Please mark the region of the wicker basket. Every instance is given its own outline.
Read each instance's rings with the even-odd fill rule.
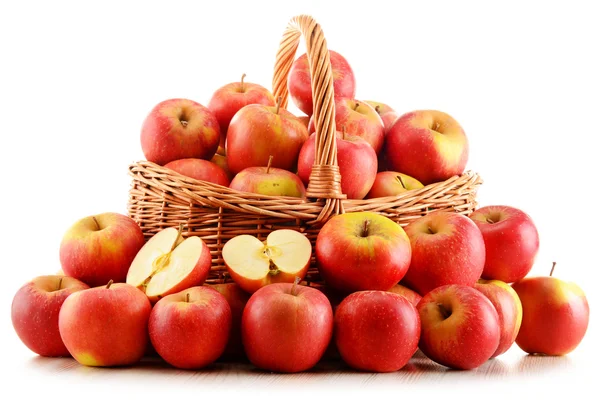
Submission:
[[[242,234],[252,234],[263,240],[273,230],[284,228],[297,230],[306,234],[314,245],[320,227],[332,216],[345,212],[372,211],[386,216],[403,226],[415,219],[432,211],[443,210],[469,215],[475,208],[477,190],[482,181],[476,173],[470,172],[396,196],[366,200],[347,200],[341,191],[335,137],[335,115],[332,72],[327,45],[321,28],[311,16],[302,15],[292,19],[284,33],[276,59],[273,81],[274,97],[282,96],[282,108],[287,106],[287,79],[302,34],[305,38],[311,73],[317,148],[315,161],[307,191],[307,199],[258,195],[234,190],[218,185],[189,178],[151,162],[143,161],[132,164],[128,170],[133,180],[129,195],[128,213],[140,225],[147,239],[163,229],[184,223],[184,236],[196,235],[202,238],[211,250],[213,262],[207,283],[214,284],[230,281],[221,254],[222,247],[230,238]],[[313,257],[313,262],[305,279],[307,283],[321,281]]]

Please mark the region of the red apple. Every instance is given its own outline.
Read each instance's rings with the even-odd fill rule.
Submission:
[[[60,261],[65,275],[76,278],[91,286],[105,285],[108,281],[125,282],[128,270],[134,258],[144,244],[144,237],[141,229],[133,219],[117,213],[105,213],[81,219],[69,228],[63,237],[60,246]]]
[[[115,366],[136,364],[146,352],[148,339],[148,322],[151,310],[150,302],[144,294],[133,286],[123,283],[114,283],[110,282],[106,285],[73,293],[65,300],[59,314],[59,329],[62,340],[72,356],[82,365],[93,366]]]
[[[421,326],[418,313],[413,305],[404,297],[398,294],[380,291],[361,291],[350,295],[344,299],[335,312],[335,342],[343,360],[351,367],[362,371],[385,372],[396,371],[404,367],[415,352],[419,341]]]
[[[204,181],[227,187],[229,186],[230,182],[226,172],[215,163],[206,160],[189,158],[191,159],[183,159],[170,162],[165,165],[165,168],[169,168],[183,175],[197,180]]]
[[[89,288],[86,284],[74,278],[55,275],[37,277],[24,285],[18,290],[13,299],[11,309],[11,317],[13,326],[19,338],[30,350],[42,356],[53,357],[66,356],[70,355],[60,336],[58,324],[59,311],[66,298],[72,293]]]
[[[244,310],[242,320],[242,336],[245,350],[250,362],[259,368],[276,372],[298,372],[310,369],[319,361],[325,352],[332,337],[333,325],[333,315],[331,306],[325,295],[316,289],[289,283],[277,283],[263,287],[252,295]]]
[[[423,297],[417,307],[421,321],[421,335],[419,347],[427,357],[438,363],[450,368],[459,369],[472,369],[478,367],[490,359],[498,347],[500,336],[500,329],[498,315],[492,303],[481,293],[472,287],[461,285],[444,285],[433,290]]]
[[[337,98],[335,104],[335,122],[339,130],[346,130],[347,134],[358,136],[365,140],[372,146],[376,153],[379,153],[383,147],[385,136],[383,121],[379,115],[371,106],[364,102],[350,98]]]
[[[171,99],[162,102],[155,106],[146,118],[142,126],[141,137],[142,150],[147,160],[163,166],[172,161],[188,158],[210,159],[215,153],[219,145],[220,137],[220,130],[218,121],[209,109],[191,100],[183,99]]]
[[[270,106],[275,106],[275,100],[270,91],[259,84],[244,82],[246,74],[242,74],[240,82],[234,82],[223,86],[214,92],[207,106],[208,109],[212,111],[218,121],[220,127],[221,137],[220,145],[224,147],[227,133],[230,122],[234,115],[243,107],[250,104],[260,104]]]
[[[457,284],[473,286],[480,277],[485,261],[485,246],[481,233],[475,224],[469,218],[457,213],[441,211],[436,211],[415,220],[405,227],[412,246],[412,256],[410,266],[402,282],[405,285],[423,295],[439,286],[451,284]]]
[[[419,181],[407,175],[392,171],[387,171],[383,172],[379,172],[376,176],[375,180],[367,196],[369,199],[374,198],[400,195],[408,191],[419,189],[425,187]]]
[[[225,298],[216,291],[206,287],[198,286],[165,297],[158,301],[154,307],[150,316],[148,328],[151,341],[158,354],[168,363],[176,368],[189,369],[197,369],[202,368],[216,361],[222,354],[228,342],[232,320],[231,309]]]
[[[372,212],[355,212],[334,216],[322,227],[317,237],[315,248],[315,252],[318,269],[326,284],[337,290],[344,292],[350,292],[364,290],[388,290],[398,283],[405,275],[410,264],[411,254],[410,243],[408,237],[402,228],[389,218]]]
[[[342,192],[350,199],[363,199],[369,191],[375,179],[377,172],[377,156],[369,144],[360,138],[355,136],[347,135],[337,132],[336,138],[338,167],[342,178],[341,183]],[[298,175],[307,186],[315,160],[316,148],[316,134],[312,134],[301,149],[298,161]]]
[[[412,305],[416,307],[419,302],[422,298],[418,293],[402,285],[399,284],[394,286],[387,291],[393,293],[398,294],[406,298]]]
[[[400,115],[392,108],[387,104],[374,101],[364,101],[368,104],[375,109],[375,110],[380,116],[384,125],[384,131],[386,135],[393,124],[398,118]]]
[[[385,138],[385,159],[390,169],[404,173],[417,179],[425,185],[446,180],[453,176],[462,174],[467,163],[469,147],[467,138],[461,126],[449,115],[439,111],[426,110],[407,113],[398,118],[391,128]]]
[[[221,168],[225,172],[229,182],[233,179],[235,175],[230,171],[228,166],[227,159],[226,155],[224,155],[216,153],[211,160],[211,162],[212,162]]]
[[[234,177],[230,184],[230,188],[240,191],[259,194],[269,196],[278,196],[297,197],[304,198],[306,193],[305,187],[299,177],[295,174],[289,171],[271,166],[273,157],[270,157],[267,167],[250,167],[243,170]]]
[[[474,211],[470,216],[482,233],[486,249],[486,260],[482,275],[484,279],[499,280],[509,283],[514,282],[525,277],[531,269],[539,249],[539,238],[537,229],[530,216],[518,209],[507,206],[487,206]]]
[[[288,89],[291,97],[295,105],[302,111],[309,116],[313,115],[313,107],[311,81],[310,70],[307,55],[304,54],[295,60],[291,68],[288,78]],[[353,98],[355,94],[356,86],[354,74],[349,64],[345,58],[338,53],[330,50],[329,52],[333,78],[334,95],[337,97],[348,97]]]
[[[231,328],[227,345],[223,353],[222,357],[226,359],[237,359],[245,357],[242,340],[241,329],[241,324],[243,312],[250,297],[248,293],[241,289],[240,286],[235,283],[223,283],[221,284],[207,285],[207,287],[215,290],[225,297],[230,307],[232,317]]]

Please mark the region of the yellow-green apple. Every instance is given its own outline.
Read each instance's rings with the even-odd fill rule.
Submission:
[[[421,326],[419,316],[414,306],[403,296],[393,293],[382,291],[361,291],[349,295],[341,303],[336,310],[334,320],[335,342],[343,360],[352,368],[365,371],[382,372],[396,371],[404,367],[412,356],[416,352],[419,341]]]
[[[250,167],[243,170],[236,175],[230,184],[230,188],[240,191],[254,193],[269,196],[283,196],[304,198],[306,193],[304,185],[297,175],[284,169],[272,167],[272,163],[273,157],[271,156],[266,167]]]
[[[474,211],[470,217],[482,232],[486,250],[486,259],[482,277],[491,280],[499,280],[509,283],[522,279],[529,273],[534,263],[539,247],[539,238],[537,228],[529,215],[522,211],[513,207],[505,206],[486,206]]]
[[[408,236],[400,226],[387,217],[371,212],[355,212],[334,216],[322,227],[317,237],[315,248],[315,252],[318,269],[326,284],[337,290],[347,293],[364,290],[388,290],[398,283],[404,276],[408,270],[411,258],[411,248]]]
[[[251,235],[239,235],[227,241],[222,250],[223,260],[232,279],[244,290],[249,293],[254,293],[262,287],[274,283],[291,283],[297,278],[303,279],[310,264],[312,253],[312,245],[306,236],[296,231],[288,229],[279,229],[270,233],[264,242]]]
[[[463,285],[446,285],[437,288],[425,295],[417,306],[421,322],[421,334],[419,347],[427,357],[436,362],[447,367],[457,369],[474,369],[486,362],[497,350],[500,338],[500,328],[498,314],[489,299],[480,292],[472,287]]]
[[[62,306],[59,315],[59,332],[64,343],[69,352],[80,364],[88,366],[115,366],[136,364],[146,352],[148,340],[148,322],[151,310],[151,305],[147,297],[140,291],[134,287],[125,283],[113,283],[109,281],[107,285],[76,292],[67,297]]]
[[[213,162],[201,159],[188,158],[174,161],[168,163],[164,166],[180,174],[197,180],[204,181],[227,187],[229,186],[230,182],[226,172],[219,166]]]
[[[259,368],[276,372],[285,372],[290,373],[304,371],[313,367],[323,356],[331,340],[333,328],[333,315],[331,306],[326,296],[315,288],[298,285],[294,283],[277,283],[263,287],[252,295],[244,310],[242,320],[242,335],[244,347],[250,362]]]
[[[160,103],[154,107],[144,121],[141,132],[141,142],[143,152],[147,160],[163,166],[172,161],[188,158],[210,159],[215,153],[219,145],[220,137],[220,130],[218,121],[209,109],[200,104],[188,99],[170,99]]]
[[[138,224],[131,218],[118,213],[104,213],[97,215],[86,217],[78,221],[69,228],[62,238],[59,254],[62,267],[65,275],[76,278],[91,286],[105,285],[108,281],[119,282],[125,282],[128,270],[132,261],[145,242],[142,231]]]
[[[275,107],[252,104],[244,107],[236,113],[230,124],[227,135],[226,150],[229,169],[236,174],[247,168],[252,167],[266,166],[270,156],[274,156],[271,166],[291,171],[295,170],[300,149],[309,136],[306,127],[298,118],[288,111],[279,107],[280,99]]]
[[[211,162],[212,162],[218,166],[224,171],[225,171],[227,178],[229,182],[233,179],[235,175],[230,171],[228,166],[227,159],[226,155],[224,155],[216,153],[211,160]]]
[[[151,302],[155,303],[161,298],[204,283],[210,271],[212,260],[209,248],[203,240],[195,235],[182,239],[182,224],[178,230],[174,228],[167,228],[160,231],[151,238],[147,242],[138,253],[132,263],[127,275],[126,282],[131,285],[138,288],[147,295]]]
[[[507,283],[497,280],[479,280],[474,287],[488,298],[494,306],[499,316],[500,334],[500,339],[498,347],[491,357],[496,357],[506,352],[514,343],[520,328],[522,319],[522,306],[519,298],[516,292]]]
[[[359,137],[336,132],[337,159],[341,177],[341,185],[342,191],[350,199],[363,199],[369,191],[375,180],[377,172],[377,155],[370,145],[365,141]],[[300,152],[298,163],[298,175],[306,185],[308,185],[313,165],[315,161],[316,148],[316,134],[313,133],[305,143]]]
[[[391,171],[384,171],[377,174],[374,182],[369,192],[366,197],[370,199],[374,198],[392,196],[396,196],[411,190],[419,189],[425,187],[418,180],[402,173]]]
[[[207,106],[214,114],[219,123],[221,135],[220,145],[224,147],[227,133],[230,122],[234,115],[243,107],[250,104],[260,104],[270,106],[275,106],[275,100],[270,91],[261,85],[243,81],[247,74],[243,74],[239,82],[233,82],[225,85],[215,91],[212,96]]]
[[[222,354],[228,342],[232,321],[232,316],[230,307],[223,295],[207,287],[198,286],[164,297],[155,304],[150,315],[148,326],[150,339],[157,353],[168,363],[176,368],[189,369],[197,369],[202,368],[216,361]]]
[[[38,276],[22,286],[16,293],[13,299],[11,309],[11,318],[14,329],[20,339],[30,350],[39,355],[49,357],[57,357],[70,355],[60,336],[58,324],[59,311],[64,301],[69,295],[78,291],[88,289],[88,285],[74,278],[56,275]]]
[[[207,287],[215,290],[225,297],[230,307],[232,319],[231,324],[231,328],[227,345],[222,355],[222,358],[227,359],[237,359],[245,357],[242,340],[241,331],[241,324],[243,311],[250,297],[248,293],[243,290],[240,286],[235,283],[221,283],[223,284],[205,285]]]
[[[400,116],[390,129],[385,138],[385,156],[388,167],[392,170],[402,172],[417,179],[425,185],[446,180],[453,176],[462,174],[468,161],[469,147],[467,137],[458,122],[448,114],[433,110],[421,110],[411,112]]]
[[[384,103],[373,101],[365,101],[365,103],[369,104],[380,116],[384,125],[384,131],[386,135],[393,124],[398,118],[400,115],[392,108],[388,105]]]
[[[568,354],[579,345],[586,333],[589,321],[589,305],[584,292],[577,284],[552,277],[553,266],[550,276],[527,277],[512,284],[521,301],[523,309],[523,320],[515,342],[525,352],[533,354],[538,353],[555,356]]]
[[[420,300],[423,297],[416,292],[406,287],[399,284],[397,284],[387,291],[390,292],[398,294],[406,298],[412,305],[416,307]]]
[[[413,221],[404,228],[410,239],[412,250],[412,256],[409,269],[401,283],[423,295],[439,286],[451,284],[458,284],[473,286],[481,276],[485,261],[485,246],[481,233],[475,224],[469,218],[457,213],[441,211],[435,211]]]
[[[295,105],[308,116],[313,115],[313,106],[311,82],[310,69],[307,55],[303,54],[293,62],[288,78],[288,89],[291,97]],[[352,98],[355,96],[356,84],[353,71],[346,59],[340,54],[329,49],[333,80],[334,97],[348,97]]]

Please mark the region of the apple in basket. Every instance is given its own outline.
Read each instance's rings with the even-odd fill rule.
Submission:
[[[305,188],[299,177],[295,174],[286,170],[272,167],[273,156],[270,155],[267,167],[250,167],[245,169],[236,175],[230,184],[230,188],[240,191],[254,193],[269,196],[283,196],[305,198]]]
[[[173,161],[163,166],[172,170],[180,174],[197,180],[204,181],[227,187],[229,186],[230,182],[226,172],[219,166],[217,164],[207,160],[190,158],[191,159],[184,159]]]
[[[387,104],[374,101],[364,101],[369,105],[374,108],[381,118],[384,125],[384,133],[387,134],[393,124],[398,118],[400,115],[392,108]]]
[[[221,168],[225,172],[229,182],[233,179],[235,175],[230,171],[228,165],[227,160],[227,156],[225,155],[216,153],[211,160],[211,162],[215,164]]]
[[[425,187],[418,180],[402,173],[391,171],[384,171],[377,174],[374,182],[367,196],[368,199],[381,197],[394,196],[404,193],[411,190],[419,189]]]
[[[350,98],[337,98],[335,102],[335,119],[336,125],[343,129],[344,127],[348,134],[360,137],[366,141],[372,146],[376,153],[379,153],[383,147],[385,135],[383,122],[378,114],[371,106],[364,102]]]

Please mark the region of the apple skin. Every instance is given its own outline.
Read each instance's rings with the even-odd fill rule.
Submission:
[[[145,242],[142,230],[132,218],[116,213],[105,213],[81,219],[71,226],[62,238],[59,252],[61,265],[65,275],[78,279],[92,287],[106,284],[111,280],[115,282],[125,282],[128,270],[133,260]]]
[[[417,307],[421,321],[421,335],[419,343],[419,347],[427,357],[436,362],[447,367],[457,369],[475,369],[490,359],[498,347],[500,336],[500,328],[498,315],[493,305],[487,297],[472,287],[461,285],[444,285],[433,290],[423,297]]]
[[[377,173],[375,180],[367,196],[368,199],[381,197],[396,196],[411,190],[415,190],[425,187],[419,181],[407,175],[392,171],[386,171]]]
[[[242,320],[242,335],[245,351],[251,363],[259,368],[276,372],[294,373],[310,369],[322,358],[332,337],[333,327],[333,312],[328,299],[323,293],[314,288],[287,283],[277,283],[263,287],[252,295],[244,310]]]
[[[209,109],[191,100],[185,99],[170,99],[160,103],[154,107],[144,121],[141,132],[141,143],[143,152],[147,160],[162,166],[172,161],[188,158],[210,159],[215,153],[219,145],[220,137],[220,130],[218,121]]]
[[[421,326],[419,316],[414,306],[404,297],[394,293],[379,291],[360,291],[352,294],[345,298],[335,311],[335,342],[343,360],[352,368],[365,371],[382,372],[389,372],[396,371],[405,366],[417,349],[419,341]]]
[[[570,282],[565,282],[554,277],[527,277],[512,284],[512,287],[518,295],[521,301],[523,309],[523,320],[515,342],[524,351],[531,354],[539,353],[554,356],[564,355],[569,353],[577,347],[585,335],[589,321],[589,306],[586,296],[579,286]]]
[[[373,101],[364,101],[368,104],[378,113],[381,118],[384,125],[384,131],[386,135],[389,131],[391,127],[394,123],[400,116],[393,108],[388,105],[384,103]]]
[[[88,285],[74,278],[57,275],[38,276],[22,286],[16,293],[13,299],[11,309],[11,318],[14,329],[20,339],[30,350],[39,355],[49,357],[71,356],[59,335],[58,319],[61,306],[69,295],[78,291],[88,289]]]
[[[239,191],[260,194],[268,196],[283,196],[304,198],[306,194],[305,186],[297,175],[289,171],[283,169],[270,167],[249,167],[237,174],[231,182],[229,187]]]
[[[302,122],[290,112],[277,106],[273,107],[252,104],[244,107],[237,113],[231,121],[227,134],[226,149],[228,165],[231,172],[236,174],[247,168],[252,167],[266,166],[271,155],[273,157],[272,166],[290,171],[296,170],[298,155],[302,146],[309,136],[306,128]]]
[[[270,91],[264,87],[258,84],[243,81],[245,73],[240,82],[233,82],[225,85],[215,91],[212,96],[207,106],[213,113],[219,123],[221,136],[220,145],[224,147],[230,122],[235,114],[243,107],[250,104],[260,104],[270,106],[275,106],[276,102]]]
[[[486,249],[486,260],[482,277],[489,280],[500,280],[510,284],[525,277],[530,271],[536,258],[539,248],[539,237],[537,229],[531,217],[521,210],[507,206],[486,206],[474,211],[470,216],[482,233]]]
[[[342,192],[350,199],[363,199],[367,194],[371,188],[376,178],[377,170],[377,156],[371,146],[365,141],[358,137],[344,134],[337,132],[336,135],[337,157],[340,174],[342,178],[341,183]],[[313,133],[305,143],[302,148],[298,160],[298,175],[304,184],[308,185],[313,166],[315,161],[316,147],[316,134]]]
[[[337,290],[347,293],[364,290],[388,290],[398,283],[407,272],[411,258],[411,248],[408,236],[400,226],[387,217],[371,212],[358,212],[337,215],[330,219],[321,229],[317,237],[315,248],[315,252],[318,269],[326,284]],[[365,224],[368,225],[365,233]]]
[[[189,158],[187,159],[176,160],[166,164],[165,167],[173,170],[183,175],[197,180],[204,181],[227,187],[229,186],[230,182],[226,172],[219,166],[215,163],[206,160]]]
[[[211,160],[211,162],[212,162],[221,168],[226,174],[229,183],[233,179],[235,175],[230,171],[228,166],[227,159],[226,155],[224,155],[216,153]]]
[[[467,138],[461,126],[448,114],[433,110],[422,110],[411,112],[400,116],[390,129],[385,138],[385,159],[390,170],[399,171],[415,178],[425,185],[446,180],[452,177],[463,173],[468,160],[469,146]]]
[[[401,283],[423,295],[440,286],[451,284],[457,284],[473,286],[481,276],[485,261],[485,246],[481,233],[473,221],[467,217],[453,212],[435,211],[413,221],[404,228],[410,240],[412,248],[412,256],[410,266]]]
[[[337,129],[342,130],[345,128],[347,134],[361,137],[371,145],[377,154],[380,152],[383,146],[385,137],[384,126],[383,122],[380,116],[371,106],[364,102],[350,98],[337,98],[335,102],[335,120]]]
[[[288,78],[288,89],[291,97],[295,105],[308,116],[312,116],[313,112],[313,106],[311,82],[310,69],[307,55],[303,54],[293,62]],[[345,58],[335,51],[329,50],[330,59],[332,71],[334,95],[336,97],[348,97],[352,98],[355,96],[356,86],[354,72]]]
[[[151,304],[147,297],[139,290],[133,286],[123,283],[116,283],[97,287],[73,293],[65,300],[59,314],[59,329],[62,340],[72,356],[82,365],[91,366],[115,366],[135,364],[141,359],[147,350],[148,336],[148,322],[151,310]]]
[[[402,285],[398,284],[389,289],[388,292],[398,294],[405,297],[415,308],[422,298],[418,293]]]
[[[225,297],[216,291],[207,287],[197,286],[162,298],[154,307],[150,316],[148,327],[151,341],[158,354],[168,363],[176,368],[187,369],[200,369],[216,361],[223,353],[229,339],[232,321],[231,309]]]

